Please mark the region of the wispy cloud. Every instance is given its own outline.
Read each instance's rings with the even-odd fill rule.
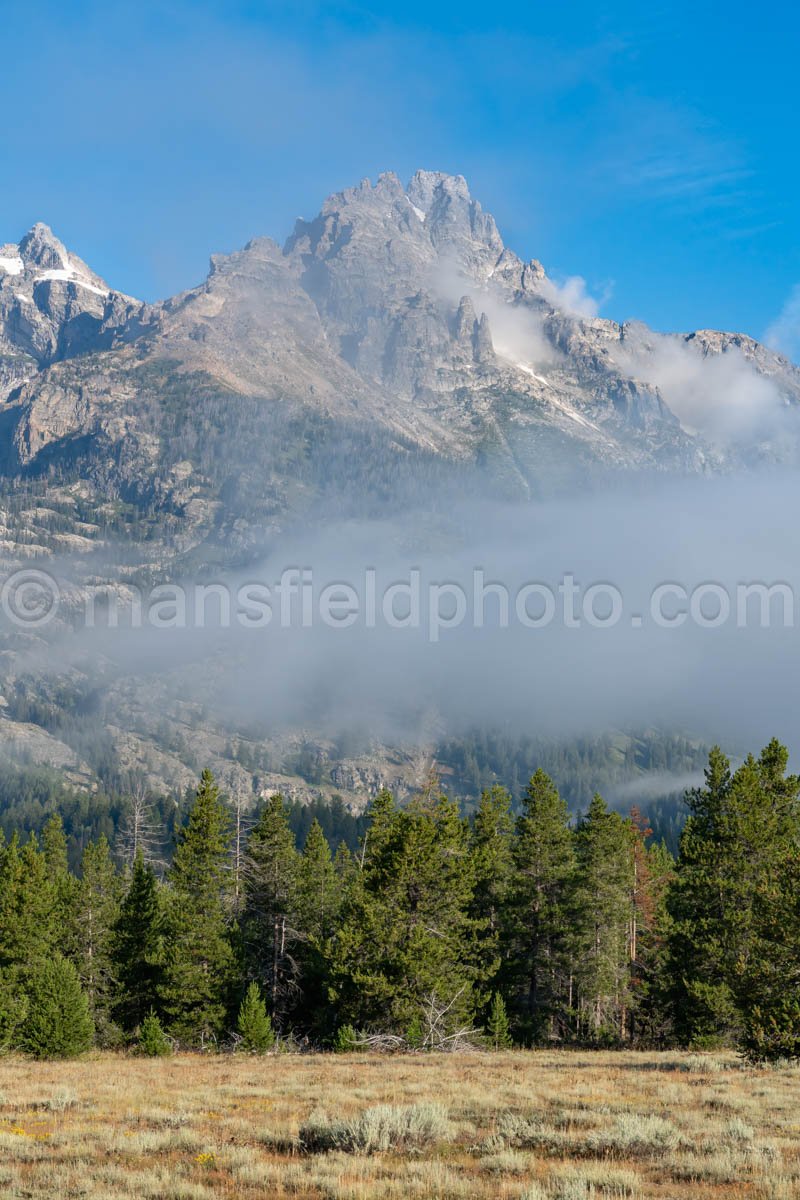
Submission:
[[[607,284],[599,296],[592,295],[584,278],[578,275],[566,277],[561,283],[548,278],[541,282],[540,289],[542,295],[555,307],[582,317],[593,318],[598,316],[604,304],[610,299],[612,292],[612,284]]]
[[[687,149],[687,153],[676,155],[657,155],[630,163],[627,170],[627,178],[631,184],[639,186],[653,194],[669,198],[702,197],[706,200],[713,195],[721,197],[750,177],[752,172],[740,167],[720,167],[716,169],[705,161],[694,158],[694,149]]]
[[[744,148],[721,130],[694,111],[661,99],[646,99],[640,96],[618,96],[615,104],[605,144],[598,147],[598,172],[604,176],[607,185],[623,188],[651,204],[660,202],[685,209],[702,209],[743,203],[751,189],[754,172]],[[625,110],[626,120],[620,119]]]
[[[757,373],[737,348],[731,347],[725,353],[705,356],[698,352],[694,343],[677,338],[656,336],[647,346],[630,353],[621,348],[616,355],[618,363],[635,378],[643,379],[658,387],[665,401],[687,431],[700,434],[717,445],[746,444],[765,436],[776,437],[787,428],[787,413],[778,388],[773,381]]]
[[[800,360],[800,283],[793,289],[777,318],[772,322],[766,331],[764,338],[767,345],[785,354],[796,361]]]

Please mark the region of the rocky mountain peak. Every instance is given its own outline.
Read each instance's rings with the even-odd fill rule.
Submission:
[[[206,282],[159,305],[141,306],[110,290],[43,225],[35,225],[19,244],[0,247],[0,400],[6,399],[14,469],[24,472],[44,451],[82,481],[92,476],[128,495],[168,497],[183,521],[191,508],[196,529],[236,528],[243,544],[264,524],[279,522],[329,489],[345,507],[372,499],[372,477],[427,478],[433,459],[458,472],[476,470],[504,495],[527,497],[593,473],[648,470],[705,471],[736,457],[792,456],[800,437],[772,438],[770,425],[753,449],[706,441],[703,426],[675,415],[683,390],[703,396],[722,376],[706,374],[705,359],[722,359],[726,386],[735,373],[749,393],[755,384],[767,407],[800,410],[800,370],[751,340],[711,332],[666,336],[636,325],[582,318],[536,260],[526,262],[504,245],[492,216],[473,198],[463,176],[420,169],[406,185],[391,171],[329,196],[315,218],[300,220],[284,246],[260,237],[233,254],[214,256]],[[298,446],[308,470],[297,483]]]
[[[472,198],[466,181],[462,175],[453,176],[437,172],[419,171],[411,178],[406,194],[414,208],[425,214],[425,226],[438,252],[454,258],[471,270],[477,269],[480,276],[492,269],[504,251],[504,245],[493,217],[482,209],[480,203]]]
[[[0,249],[0,281],[8,282],[8,277],[19,277],[17,283],[25,289],[30,283],[35,287],[41,284],[70,284],[94,291],[99,295],[107,296],[111,291],[103,279],[97,275],[79,258],[70,252],[48,225],[37,221],[16,245],[9,243]]]
[[[38,267],[44,270],[53,269],[68,269],[69,256],[65,246],[55,235],[50,227],[44,223],[37,221],[19,242],[19,255],[27,267]]]
[[[406,193],[413,204],[427,214],[431,209],[436,198],[446,194],[469,204],[472,199],[466,179],[460,175],[453,176],[445,173],[425,170],[418,170],[410,180]]]
[[[143,306],[130,298],[114,291],[78,257],[70,252],[46,223],[36,222],[17,244],[9,243],[0,248],[0,401],[43,367],[57,360],[108,347],[124,335],[123,331]]]

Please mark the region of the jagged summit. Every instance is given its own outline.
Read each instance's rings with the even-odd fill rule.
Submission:
[[[54,234],[51,228],[43,222],[36,222],[19,242],[19,255],[26,264],[46,269],[67,268],[69,261],[69,257],[65,246]]]
[[[401,234],[417,243],[417,253],[423,257],[447,260],[476,278],[485,278],[506,251],[493,217],[484,212],[479,202],[473,199],[464,176],[419,170],[405,188],[394,172],[381,173],[374,185],[366,178],[359,185],[333,194],[325,201],[317,217],[311,220],[299,219],[285,247],[287,253],[310,251],[318,256],[329,252],[335,243],[354,235],[391,238]]]
[[[76,255],[70,252],[47,224],[37,221],[17,244],[9,243],[0,248],[0,400],[52,362],[110,344],[116,334],[142,306],[128,297],[114,291]]]
[[[8,470],[23,474],[53,463],[67,475],[172,512],[203,535],[224,527],[246,543],[251,528],[284,518],[333,490],[345,506],[359,506],[373,486],[371,474],[410,477],[432,459],[464,476],[477,471],[502,493],[523,499],[611,471],[711,471],[744,462],[798,461],[798,432],[786,420],[800,405],[800,370],[760,344],[734,334],[663,335],[633,321],[623,325],[588,314],[569,287],[558,287],[537,260],[524,261],[504,243],[494,219],[474,198],[463,176],[419,169],[406,185],[391,171],[328,196],[316,216],[299,220],[283,246],[259,236],[234,254],[214,255],[206,282],[161,304],[145,306],[113,292],[42,223],[0,253],[0,394],[8,435]],[[342,438],[362,447],[343,459]]]
[[[47,224],[37,221],[17,244],[10,243],[0,248],[0,275],[29,277],[31,282],[36,283],[57,281],[95,289],[104,294],[109,294],[110,290],[104,280],[97,275],[77,256],[69,252],[66,247]]]

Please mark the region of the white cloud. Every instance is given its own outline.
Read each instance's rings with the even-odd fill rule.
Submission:
[[[774,436],[780,429],[784,411],[779,392],[774,383],[758,374],[734,346],[719,355],[703,355],[679,337],[657,336],[648,347],[629,354],[619,350],[615,356],[620,366],[632,376],[658,387],[665,401],[687,432],[700,434],[715,443],[723,445],[749,441],[760,436]]]
[[[540,314],[526,307],[513,305],[501,293],[466,276],[458,264],[441,259],[430,275],[430,286],[434,294],[454,309],[465,295],[471,300],[477,316],[485,313],[488,319],[495,351],[501,357],[516,363],[521,362],[541,366],[558,361],[561,357],[544,333]]]
[[[800,358],[800,283],[794,287],[781,312],[765,333],[764,340],[768,346],[783,353],[796,361]]]
[[[593,318],[598,316],[601,307],[608,298],[608,288],[599,299],[589,293],[585,279],[581,276],[575,275],[567,278],[560,284],[549,278],[544,278],[539,287],[539,291],[554,307],[581,317]]]

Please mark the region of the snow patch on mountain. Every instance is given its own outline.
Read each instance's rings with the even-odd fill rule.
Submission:
[[[36,277],[36,281],[61,281],[73,283],[85,288],[100,296],[107,296],[109,293],[108,289],[103,289],[97,286],[75,269],[67,258],[67,265],[62,269],[52,269],[44,271]]]

